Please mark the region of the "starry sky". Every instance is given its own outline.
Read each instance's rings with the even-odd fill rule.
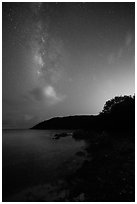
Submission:
[[[135,4],[131,2],[129,3],[112,2],[108,3],[91,2],[87,3],[79,2],[81,3],[67,2],[63,3],[55,2],[50,3],[46,2],[24,3],[20,2],[6,2],[2,4],[2,86],[3,128],[28,128],[44,120],[57,116],[61,116],[81,114],[98,114],[102,109],[106,101],[117,95],[133,95],[135,91],[134,85],[135,59]]]

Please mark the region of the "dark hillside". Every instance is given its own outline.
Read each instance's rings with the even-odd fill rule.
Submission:
[[[106,102],[104,106],[104,108],[100,114],[95,116],[91,115],[85,115],[61,117],[52,118],[52,119],[42,122],[31,128],[34,129],[94,129],[98,130],[109,129],[116,129],[129,130],[134,129],[135,125],[135,97],[127,96],[119,96],[121,97],[116,97]]]

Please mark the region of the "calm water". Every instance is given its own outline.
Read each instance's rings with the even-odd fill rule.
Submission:
[[[70,136],[63,138],[58,139],[60,140],[53,140],[52,137],[57,133],[63,132],[65,131],[37,130],[4,130],[3,133],[3,153],[2,155],[3,159],[2,163],[3,171],[3,199],[4,199],[30,187],[36,186],[36,185],[48,183],[64,177],[76,170],[81,163],[83,159],[75,155],[77,151],[83,151],[85,145],[83,141],[76,141]]]

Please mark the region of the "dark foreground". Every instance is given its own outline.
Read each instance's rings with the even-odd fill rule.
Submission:
[[[87,144],[84,151],[77,152],[77,155],[83,159],[84,156],[85,160],[81,167],[78,168],[78,170],[71,174],[66,176],[64,179],[55,181],[52,183],[39,186],[35,187],[28,191],[23,192],[17,196],[12,198],[11,201],[18,201],[33,202],[37,201],[45,202],[51,201],[55,202],[57,201],[70,202],[72,201],[77,202],[81,201],[86,202],[135,202],[135,153],[134,136],[134,132],[123,132],[119,131],[115,132],[98,132],[78,130],[80,131],[74,131],[72,136],[77,140],[84,139]],[[64,138],[65,134],[64,134],[59,135]],[[66,134],[67,137],[72,135]]]
[[[102,135],[97,136],[93,137],[89,140],[87,140],[87,146],[86,150],[88,154],[88,159],[84,163],[82,167],[76,172],[76,174],[71,177],[72,189],[72,202],[74,197],[78,198],[79,201],[100,202],[130,202],[135,200],[135,161],[134,159],[135,157],[134,134],[133,132],[111,132],[107,133],[102,131]],[[88,131],[87,135],[90,133]]]
[[[49,183],[43,184],[30,189],[19,194],[15,197],[10,198],[10,201],[33,201],[31,202],[40,201],[61,201],[68,202],[66,201],[101,202],[135,202],[135,96],[121,96],[107,101],[102,112],[96,116],[75,116],[60,118],[55,118],[42,122],[32,128],[35,129],[71,129],[71,132],[58,134],[54,135],[53,140],[59,141],[63,137],[72,137],[76,140],[84,140],[86,143],[85,150],[76,153],[84,162],[74,171],[62,178]],[[82,130],[75,130],[77,129],[84,129]]]

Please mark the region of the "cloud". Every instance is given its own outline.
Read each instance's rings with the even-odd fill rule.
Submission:
[[[65,99],[65,96],[58,93],[57,93],[53,87],[49,85],[50,86],[46,86],[44,89],[44,93],[47,98],[47,99],[51,100],[49,101],[51,104],[55,104]]]
[[[47,97],[56,98],[56,96],[57,98],[56,93],[53,87],[52,86],[49,86],[45,87],[45,93]]]
[[[50,105],[51,105],[55,104],[64,100],[66,96],[61,94],[56,91],[54,87],[50,85],[47,85],[43,87],[37,87],[30,91],[30,93],[35,100],[37,101],[44,102]]]

